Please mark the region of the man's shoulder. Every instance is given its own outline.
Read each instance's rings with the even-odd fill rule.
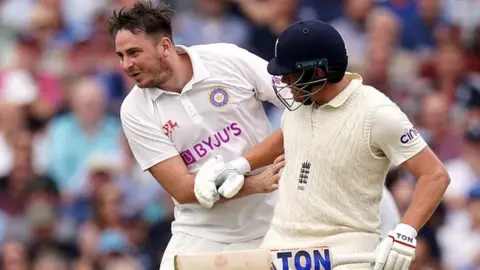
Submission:
[[[228,43],[213,43],[215,44],[197,45],[190,47],[190,50],[197,54],[211,74],[214,75],[224,76],[227,74],[230,76],[243,76],[245,70],[252,70],[252,63],[255,59],[255,55],[250,52],[249,51],[234,44]]]
[[[372,86],[368,85],[361,85],[361,91],[360,91],[363,101],[367,107],[373,108],[373,109],[385,106],[396,106],[396,104],[387,96],[382,92],[376,88]]]
[[[138,110],[142,108],[147,102],[149,97],[148,96],[148,92],[147,94],[148,89],[143,89],[135,85],[130,91],[127,95],[122,102],[120,109],[120,114],[121,116],[135,112],[135,110]]]
[[[229,56],[233,55],[232,52],[236,52],[244,50],[240,47],[234,44],[230,43],[211,43],[209,44],[204,44],[196,45],[189,47],[189,49],[193,50],[201,56],[207,55],[208,56]]]
[[[211,65],[220,66],[238,66],[242,61],[245,57],[243,56],[250,54],[249,51],[234,44],[228,43],[211,43],[213,44],[197,45],[190,47],[190,49],[197,53],[207,66]]]

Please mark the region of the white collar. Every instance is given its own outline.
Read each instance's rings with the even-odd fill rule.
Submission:
[[[199,55],[193,50],[185,46],[177,45],[176,49],[179,54],[187,53],[191,61],[193,70],[193,76],[191,80],[185,85],[181,92],[182,93],[186,92],[192,89],[195,84],[204,80],[211,76],[208,70],[205,66]],[[145,88],[153,102],[162,94],[165,93],[170,93],[170,92],[157,88]]]

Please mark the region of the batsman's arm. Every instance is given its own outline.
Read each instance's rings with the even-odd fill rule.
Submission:
[[[443,196],[450,182],[450,178],[442,163],[428,146],[414,156],[400,165],[417,178],[417,184],[416,184],[412,200],[409,207],[401,220],[402,223],[409,224],[418,231],[421,229],[430,218],[442,199]]]
[[[401,223],[407,224],[414,228],[417,232],[422,228],[429,219],[440,202],[450,181],[449,176],[442,163],[432,151],[405,114],[394,103],[377,108],[373,116],[370,139],[373,147],[372,151],[378,153],[380,149],[380,156],[386,157],[396,166],[401,166],[417,178],[417,182],[412,200],[408,209],[402,218]]]
[[[275,159],[280,156],[284,153],[283,134],[282,130],[278,129],[265,139],[253,149],[247,152],[244,156],[250,165],[252,171],[274,163]]]
[[[281,155],[276,158],[273,163],[260,173],[255,175],[246,177],[243,185],[238,194],[237,194],[232,198],[238,198],[253,194],[264,193],[269,193],[275,191],[278,187],[278,183],[281,174],[280,171],[285,165],[284,155]]]

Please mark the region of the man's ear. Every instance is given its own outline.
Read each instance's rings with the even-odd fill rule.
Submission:
[[[171,39],[167,37],[163,37],[158,41],[157,48],[162,55],[162,56],[166,57],[173,53],[174,53],[175,47]]]

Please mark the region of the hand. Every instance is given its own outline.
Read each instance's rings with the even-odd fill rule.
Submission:
[[[285,165],[285,159],[283,154],[275,159],[274,163],[261,173],[247,178],[245,182],[245,189],[247,189],[249,193],[253,194],[260,193],[269,193],[274,191],[278,189],[278,184],[281,174],[281,170]]]
[[[375,253],[376,258],[375,263],[374,270],[408,270],[411,263],[415,257],[416,239],[417,233],[415,229],[409,225],[401,223],[397,225],[395,229],[389,233],[377,247]]]
[[[211,208],[216,201],[219,200],[221,193],[224,197],[231,198],[242,188],[244,181],[244,174],[250,170],[250,164],[242,157],[227,163],[224,162],[222,156],[216,156],[206,161],[195,176],[194,194],[201,205],[207,208]],[[220,187],[218,191],[216,187]]]
[[[245,175],[247,173],[251,170],[250,165],[244,157],[241,157],[236,159],[225,164],[225,169],[218,177],[217,182],[222,182],[218,189],[219,194],[226,198],[231,198],[237,194],[244,185]]]
[[[225,165],[222,156],[216,156],[211,158],[205,162],[195,176],[194,189],[194,193],[197,199],[201,205],[207,208],[211,208],[218,199],[219,201],[219,195],[217,191],[217,187],[218,185],[216,181],[220,173],[224,173]]]

